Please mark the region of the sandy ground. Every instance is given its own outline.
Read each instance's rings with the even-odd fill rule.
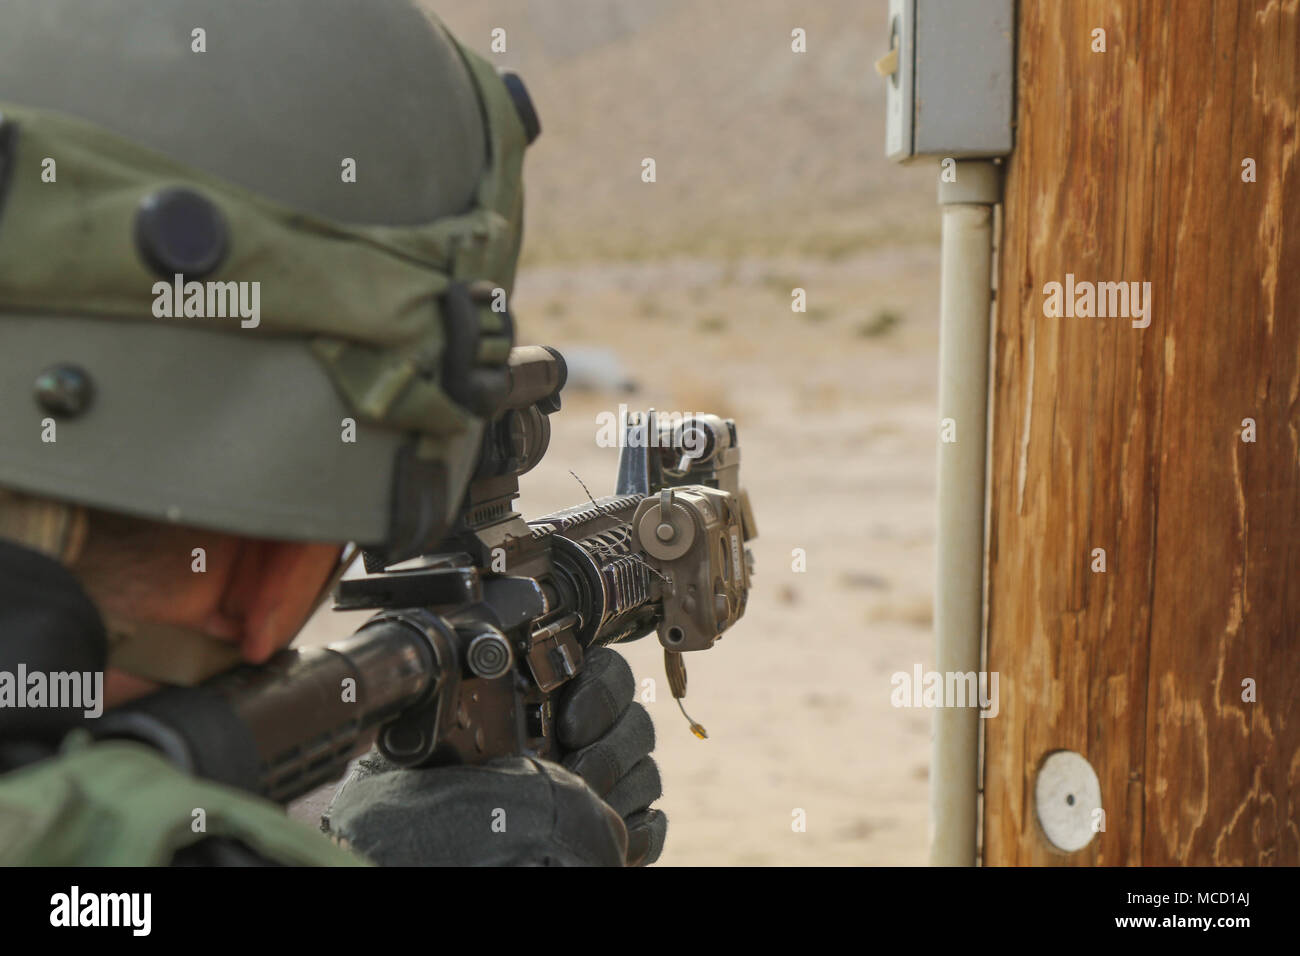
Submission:
[[[931,664],[938,263],[933,171],[897,168],[883,159],[883,92],[870,64],[885,46],[884,3],[724,0],[706,5],[667,0],[510,0],[492,5],[464,1],[432,4],[457,34],[486,54],[492,27],[506,29],[510,48],[499,64],[522,72],[541,113],[544,133],[527,158],[528,220],[525,257],[512,304],[525,342],[612,349],[640,386],[637,393],[567,390],[546,460],[522,481],[521,513],[534,517],[585,498],[570,468],[597,494],[613,491],[617,451],[596,446],[596,414],[628,405],[735,417],[743,450],[742,478],[752,497],[760,535],[752,544],[757,571],[747,615],[715,648],[689,657],[689,712],[709,729],[709,741],[693,738],[668,692],[654,638],[623,648],[638,678],[656,679],[655,721],[670,829],[663,865],[920,864],[926,861],[930,711],[892,708],[890,674]],[[331,640],[359,622],[338,617],[313,621],[305,640]],[[640,182],[640,161],[657,157],[659,182]],[[790,53],[794,27],[808,31],[808,54]],[[807,312],[791,312],[791,290],[807,290]],[[806,832],[792,828],[797,809],[806,814]],[[796,548],[806,556],[806,570],[794,570]]]

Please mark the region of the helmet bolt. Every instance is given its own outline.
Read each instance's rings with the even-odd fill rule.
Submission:
[[[178,273],[190,279],[200,278],[216,270],[225,257],[229,241],[227,225],[221,212],[212,202],[198,192],[182,187],[161,189],[144,198],[137,211],[135,223],[135,241],[141,256],[155,273],[169,279]]]
[[[69,364],[59,364],[46,369],[37,376],[34,387],[35,398],[41,408],[52,415],[63,417],[75,417],[81,415],[90,405],[93,395],[93,386],[87,373],[79,367]]]

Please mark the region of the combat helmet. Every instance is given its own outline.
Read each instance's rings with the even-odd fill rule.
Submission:
[[[514,327],[507,308],[522,234],[522,153],[539,128],[523,86],[462,46],[430,15],[405,0],[170,0],[87,4],[78,0],[6,0],[0,45],[0,487],[125,514],[271,539],[354,541],[397,561],[435,545],[453,515],[475,461],[483,425],[503,390]]]

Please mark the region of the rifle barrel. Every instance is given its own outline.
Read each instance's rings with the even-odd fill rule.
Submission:
[[[416,628],[401,620],[375,619],[347,639],[322,647],[282,651],[262,666],[240,666],[193,688],[168,688],[106,714],[99,723],[97,737],[135,739],[155,747],[183,769],[285,803],[341,776],[350,760],[370,747],[381,724],[438,687],[440,671],[431,641]]]

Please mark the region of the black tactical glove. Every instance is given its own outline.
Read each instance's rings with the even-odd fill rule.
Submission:
[[[627,840],[623,821],[575,775],[552,763],[525,757],[500,758],[484,765],[406,770],[398,768],[374,751],[363,759],[336,794],[325,815],[328,833],[383,866],[584,866],[620,866],[625,859]]]
[[[595,648],[587,653],[582,672],[562,692],[557,711],[558,736],[565,767],[580,775],[625,821],[628,834],[628,865],[647,865],[656,861],[663,850],[668,819],[663,812],[649,807],[663,792],[657,765],[650,756],[655,744],[654,726],[646,709],[634,700],[635,682],[630,666],[619,654],[607,648]]]
[[[656,861],[662,849],[668,820],[662,812],[647,808],[662,793],[659,772],[650,756],[655,734],[647,711],[632,701],[635,685],[630,668],[617,653],[599,647],[588,654],[583,670],[564,691],[557,706],[558,737],[566,770],[546,761],[520,757],[502,758],[481,766],[401,770],[375,752],[364,758],[335,795],[325,815],[325,827],[334,836],[380,865],[644,865]]]

